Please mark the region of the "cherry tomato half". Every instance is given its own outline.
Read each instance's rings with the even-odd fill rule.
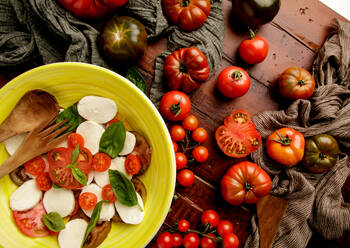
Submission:
[[[94,193],[90,192],[83,192],[79,197],[79,204],[82,209],[86,210],[90,210],[94,208],[97,203],[97,197]]]
[[[217,82],[217,86],[220,92],[225,96],[229,98],[234,98],[242,96],[247,93],[250,87],[250,78],[247,72],[243,69],[239,67],[234,66],[230,66],[221,71],[218,77]]]
[[[198,121],[197,117],[193,115],[191,115],[187,116],[183,121],[182,124],[185,129],[191,131],[195,130],[198,126]]]
[[[133,154],[130,154],[126,157],[125,162],[125,169],[128,175],[134,175],[138,174],[141,169],[141,162],[138,156],[137,156]]]
[[[177,170],[183,169],[187,164],[188,161],[186,155],[184,153],[178,152],[175,154],[176,162],[176,166]]]
[[[78,145],[80,146],[78,147],[83,147],[85,142],[84,143],[84,139],[81,134],[76,133],[72,133],[68,135],[67,142],[68,147],[73,148],[73,149]]]
[[[185,169],[184,169],[179,172],[178,171],[177,178],[177,182],[181,185],[185,187],[188,187],[192,185],[194,181],[194,174],[191,170]]]
[[[24,164],[25,169],[29,174],[33,176],[37,176],[45,171],[46,166],[45,162],[41,156],[37,156]]]
[[[195,148],[192,151],[192,155],[197,162],[202,163],[206,161],[208,159],[209,153],[206,147],[204,146],[199,146]]]
[[[201,221],[203,225],[209,224],[212,226],[210,227],[215,227],[219,224],[220,218],[218,214],[215,210],[207,210],[203,212],[201,216]]]
[[[173,237],[171,233],[167,232],[162,232],[158,237],[156,243],[158,248],[169,248],[173,247]]]
[[[188,222],[186,219],[181,219],[178,223],[178,228],[177,226],[178,231],[183,232],[187,232],[190,226],[189,220]]]
[[[268,43],[264,38],[260,36],[256,36],[250,28],[249,31],[250,38],[246,39],[241,42],[238,50],[239,50],[240,57],[247,63],[250,64],[256,64],[261,62],[267,57],[268,51],[268,47],[269,49]]]
[[[178,125],[174,125],[170,130],[170,134],[173,141],[180,141],[185,138],[186,134],[186,132],[184,128],[182,126]]]
[[[39,189],[43,191],[47,191],[51,189],[52,185],[52,181],[51,180],[48,172],[43,172],[38,175],[35,180],[36,180],[36,183]]]
[[[102,199],[105,200],[109,201],[109,203],[113,203],[116,199],[116,197],[112,188],[110,184],[105,185],[102,189]]]
[[[100,152],[101,153],[96,153],[93,157],[92,167],[93,167],[95,171],[100,172],[106,171],[106,170],[110,168],[111,162],[111,157],[107,154]]]

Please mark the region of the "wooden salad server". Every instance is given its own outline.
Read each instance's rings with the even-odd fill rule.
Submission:
[[[9,115],[0,125],[0,143],[7,139],[18,134],[27,132],[31,131],[44,121],[49,119],[52,116],[59,113],[59,106],[54,96],[44,91],[40,90],[33,90],[26,93],[18,102],[12,111]]]

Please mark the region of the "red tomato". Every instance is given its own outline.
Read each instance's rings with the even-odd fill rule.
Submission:
[[[301,161],[304,155],[305,140],[303,135],[299,132],[291,128],[282,128],[269,135],[266,141],[266,147],[268,155],[273,159],[281,164],[289,167],[295,165],[300,161]]]
[[[218,145],[223,152],[228,156],[236,158],[246,157],[248,155],[259,147],[261,143],[261,136],[257,131],[254,123],[250,121],[250,116],[246,111],[236,110],[224,120],[224,125],[218,127],[215,133],[215,137]]]
[[[178,171],[177,178],[177,182],[181,185],[185,187],[188,187],[192,185],[194,181],[194,175],[192,171],[187,169],[184,169],[179,172]]]
[[[206,20],[209,15],[211,7],[210,4],[210,0],[200,0],[182,1],[166,0],[162,0],[162,5],[164,9],[166,16],[170,19],[172,23],[179,25],[183,30],[187,31],[191,31],[200,27],[204,24]]]
[[[105,200],[109,201],[109,203],[113,203],[116,199],[116,197],[112,188],[110,184],[105,185],[102,189],[102,199]]]
[[[49,174],[52,182],[61,187],[69,189],[77,189],[83,186],[73,177],[71,168],[66,168],[67,165],[71,164],[72,160],[72,155],[73,149],[60,147],[61,148],[55,148],[47,154],[47,159],[49,163]],[[92,156],[89,150],[81,146],[79,149],[80,152],[77,160],[78,164],[77,167],[87,176],[91,170],[92,166],[91,167],[92,161]]]
[[[45,162],[41,156],[38,156],[29,161],[24,164],[25,169],[30,175],[35,176],[36,176],[44,172],[46,167],[46,166]]]
[[[186,248],[197,248],[199,246],[200,242],[199,236],[195,233],[191,232],[187,234],[186,234],[183,239],[183,246]]]
[[[47,228],[43,222],[43,217],[46,213],[45,209],[41,200],[38,204],[31,209],[26,211],[12,211],[13,217],[16,224],[20,231],[25,235],[31,237],[44,237],[50,235],[51,233],[48,228]]]
[[[175,154],[177,152],[178,148],[178,144],[174,141],[172,141],[173,146]]]
[[[128,175],[134,175],[138,174],[141,169],[141,163],[140,158],[133,154],[129,154],[126,158],[125,163],[125,169]]]
[[[248,161],[244,161],[236,164],[228,169],[228,170],[221,180],[221,193],[225,201],[233,205],[239,205],[243,203],[256,203],[260,197],[266,196],[270,192],[271,184],[271,180],[268,174],[261,168],[257,165]]]
[[[47,191],[51,189],[52,185],[52,181],[51,180],[48,172],[43,172],[37,176],[35,180],[36,180],[36,183],[39,189],[43,191]]]
[[[190,113],[191,107],[191,103],[189,97],[184,93],[179,91],[173,90],[175,91],[170,91],[163,95],[163,96],[160,102],[160,111],[163,116],[167,119],[171,121],[178,121],[182,120]]]
[[[182,243],[182,236],[178,233],[174,233],[172,234],[173,238],[173,243],[172,247],[180,247]]]
[[[171,233],[167,232],[162,232],[158,237],[156,243],[158,248],[169,248],[173,247],[173,237]]]
[[[72,148],[74,149],[78,144],[80,148],[84,146],[84,139],[80,134],[76,133],[72,133],[68,135],[67,141],[68,147]]]
[[[115,10],[117,8],[125,4],[128,0],[58,0],[67,10],[71,12],[78,17],[85,18],[98,18],[103,17]]]
[[[183,169],[187,164],[188,161],[186,155],[180,152],[178,152],[175,154],[176,162],[176,166],[177,170]]]
[[[223,246],[221,247],[226,248],[238,248],[239,246],[239,240],[237,236],[235,234],[231,233],[228,233],[223,236]]]
[[[301,99],[307,99],[311,97],[314,91],[315,85],[315,81],[311,74],[306,70],[302,68],[296,67],[292,67],[285,70],[281,75],[278,80],[278,85],[280,93],[285,97],[292,100]]]
[[[239,49],[239,53],[241,57],[246,63],[251,64],[256,64],[261,62],[267,57],[268,51],[269,48],[268,43],[263,37],[257,36],[254,33],[250,28],[249,30],[250,38],[243,40],[240,44]]]
[[[194,115],[190,115],[188,116],[183,120],[182,124],[185,129],[191,131],[195,130],[198,126],[198,121],[197,117],[194,116]]]
[[[95,171],[100,172],[106,171],[106,170],[110,168],[111,162],[111,157],[105,153],[99,152],[100,153],[96,153],[93,157],[92,166]]]
[[[183,48],[167,56],[164,63],[164,76],[167,82],[169,87],[174,90],[180,89],[185,92],[189,93],[200,87],[200,84],[204,82],[208,79],[209,75],[209,67],[208,62],[206,57],[198,48],[194,47],[188,48]]]
[[[82,209],[86,210],[90,210],[94,208],[97,203],[97,197],[94,193],[90,192],[83,192],[79,197],[79,204]]]
[[[222,236],[227,233],[233,233],[233,227],[232,223],[228,220],[223,219],[222,221],[221,219],[217,227],[217,231],[220,236]]]
[[[207,210],[203,212],[201,216],[201,221],[203,225],[210,224],[212,228],[213,226],[214,228],[219,224],[220,218],[218,214],[215,210]]]
[[[113,119],[108,122],[107,121],[107,126],[111,125],[111,124],[121,121],[119,119],[115,118],[113,118]]]
[[[203,128],[198,128],[194,130],[192,134],[192,139],[197,142],[202,143],[203,143],[207,140],[208,136],[208,135],[207,131]]]
[[[182,126],[178,125],[174,125],[170,130],[170,134],[173,141],[180,141],[185,138],[186,134],[186,132],[184,128]]]
[[[211,233],[206,235],[210,237],[203,236],[201,239],[201,248],[215,248],[216,246],[216,236],[213,234]]]
[[[186,219],[181,219],[178,223],[178,228],[177,226],[178,231],[183,232],[187,232],[190,226],[189,220],[188,222]]]
[[[202,146],[199,146],[195,148],[192,151],[192,155],[197,162],[202,163],[206,161],[208,159],[209,153],[206,147]]]
[[[239,67],[234,66],[230,66],[221,71],[218,77],[217,82],[217,86],[219,91],[225,96],[229,98],[234,98],[242,96],[247,93],[250,87],[250,78],[247,72],[243,69]]]

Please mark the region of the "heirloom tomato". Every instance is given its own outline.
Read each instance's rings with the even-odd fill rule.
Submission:
[[[221,71],[221,72],[218,77],[217,82],[217,86],[220,92],[225,96],[229,98],[234,98],[242,96],[246,94],[250,87],[250,78],[247,72],[243,69],[239,67],[234,66],[230,66]]]
[[[225,201],[233,205],[239,205],[243,203],[256,203],[260,198],[269,194],[271,186],[271,180],[268,174],[261,168],[257,165],[248,161],[244,161],[230,167],[226,173],[221,180],[221,193]]]
[[[189,97],[184,93],[183,92],[174,90],[175,91],[170,91],[163,95],[163,96],[160,102],[160,111],[164,118],[165,118],[171,121],[178,121],[182,120],[187,116],[189,115],[191,108],[191,103]]]
[[[305,149],[305,153],[302,162],[303,166],[310,171],[314,173],[323,173],[328,171],[336,164],[338,157],[339,152],[339,147],[337,142],[335,138],[330,135],[326,134],[320,134],[310,138],[306,140]]]
[[[210,0],[162,0],[162,5],[164,9],[166,16],[170,19],[172,23],[179,25],[183,30],[187,31],[191,31],[200,27],[204,24],[206,20],[209,15],[211,7],[210,4]]]
[[[123,65],[131,63],[134,63],[143,55],[147,45],[147,33],[145,28],[143,24],[137,20],[131,17],[125,16],[113,16],[105,25],[103,31],[99,39],[99,46],[104,55],[112,62],[119,65]]]
[[[233,112],[230,116],[226,117],[224,121],[224,125],[220,126],[215,133],[215,137],[218,145],[223,152],[228,156],[238,158],[245,157],[258,148],[261,143],[261,136],[257,131],[254,123],[250,121],[250,116],[246,111],[242,110],[238,110]]]
[[[280,93],[285,97],[292,100],[301,99],[307,99],[312,96],[315,87],[315,83],[314,79],[310,73],[306,70],[302,68],[296,67],[291,67],[284,71],[281,75],[278,80],[278,85]]]
[[[267,42],[264,38],[260,36],[256,36],[253,31],[249,29],[250,38],[244,40],[240,43],[239,50],[240,57],[247,63],[250,64],[256,64],[262,62],[267,56],[269,47]]]
[[[200,87],[200,84],[207,80],[209,76],[209,68],[208,61],[205,55],[196,47],[190,47],[188,48],[183,48],[179,50],[174,52],[166,57],[164,64],[164,76],[167,81],[169,87],[174,90],[180,89],[187,93],[188,93]]]
[[[273,159],[281,164],[289,167],[295,165],[302,160],[304,153],[305,141],[304,137],[301,133],[297,131],[292,128],[282,128],[277,130],[268,136],[266,143],[266,147],[268,155]]]
[[[125,4],[129,0],[59,0],[57,1],[61,3],[61,5],[78,17],[83,18],[99,18],[105,16],[113,11],[117,8]]]

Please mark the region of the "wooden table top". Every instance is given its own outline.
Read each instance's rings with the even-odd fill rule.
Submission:
[[[191,96],[192,106],[192,113],[198,117],[200,126],[205,127],[209,134],[209,138],[204,145],[208,148],[210,155],[208,161],[200,165],[189,167],[195,174],[195,182],[191,187],[187,188],[176,186],[176,193],[177,199],[173,201],[170,211],[163,226],[162,230],[182,218],[188,219],[195,228],[200,221],[200,216],[203,211],[209,209],[216,209],[222,218],[231,220],[234,225],[234,230],[240,240],[240,247],[242,247],[250,231],[249,226],[251,216],[255,211],[255,205],[249,206],[231,206],[222,199],[219,187],[220,180],[229,167],[241,160],[226,157],[217,146],[214,136],[215,129],[223,123],[223,119],[235,109],[244,109],[253,115],[266,110],[276,110],[287,107],[282,101],[273,96],[270,89],[282,71],[291,66],[298,66],[309,70],[319,47],[323,44],[329,31],[332,19],[336,18],[345,21],[345,19],[317,0],[283,0],[280,11],[272,22],[260,27],[257,34],[266,38],[269,43],[269,54],[263,63],[249,67],[241,64],[237,57],[237,49],[240,42],[247,35],[238,33],[230,23],[231,0],[223,0],[223,7],[225,15],[226,27],[223,59],[216,73]],[[247,94],[237,99],[232,100],[222,99],[216,89],[216,81],[218,73],[228,65],[238,65],[248,70],[251,78],[251,87]],[[148,92],[155,72],[153,68],[156,56],[167,49],[167,42],[164,38],[148,45],[146,53],[139,63],[138,67],[146,80]],[[307,247],[350,247],[350,233],[344,233],[342,240],[326,241],[315,234]],[[19,68],[0,68],[0,87],[12,78],[29,69],[38,66],[40,62],[34,62]],[[350,176],[343,188],[343,195],[345,200],[350,203]],[[155,247],[154,242],[150,242],[150,247]]]

